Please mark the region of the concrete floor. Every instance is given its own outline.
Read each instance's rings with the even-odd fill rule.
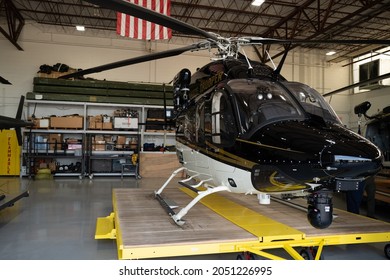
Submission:
[[[36,180],[14,177],[0,177],[0,194],[5,194],[7,198],[24,190],[29,190],[30,196],[20,200],[13,206],[0,211],[0,259],[7,260],[100,260],[113,260],[118,259],[115,240],[95,240],[94,237],[97,218],[109,215],[112,211],[112,188],[134,188],[139,187],[140,181],[133,178],[100,178],[96,177],[92,180],[86,179],[81,180],[74,178],[57,178],[50,180]],[[367,244],[328,246],[324,248],[323,258],[327,260],[358,260],[362,259],[379,260],[387,259],[384,253],[384,243],[371,243]],[[238,254],[219,254],[202,256],[180,257],[180,259],[235,259]],[[377,218],[390,222],[389,205],[378,205],[377,210]],[[345,204],[342,197],[335,197],[334,202],[335,207],[345,210]],[[360,214],[365,215],[364,204]]]

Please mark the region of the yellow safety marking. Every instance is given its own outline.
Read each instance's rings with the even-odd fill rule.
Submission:
[[[287,240],[301,240],[305,238],[305,233],[302,232],[286,225],[271,219],[261,214],[243,206],[217,194],[212,194],[203,198],[200,202],[221,216],[254,235],[259,238],[259,242],[269,242]],[[196,194],[185,188],[179,188],[185,193],[194,198]]]
[[[97,219],[97,221],[95,233],[95,239],[116,239],[116,233],[114,219],[114,213],[111,213],[109,216],[105,217],[101,217]]]

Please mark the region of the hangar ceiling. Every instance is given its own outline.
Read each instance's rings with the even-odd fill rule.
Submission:
[[[171,0],[171,16],[207,31],[216,33],[225,37],[256,36],[271,38],[292,39],[390,39],[390,0],[265,0],[264,4],[259,7],[251,6],[252,0],[175,0]],[[33,21],[42,24],[64,26],[83,25],[87,28],[114,31],[116,27],[116,14],[113,10],[102,9],[87,2],[79,0],[0,0],[0,18],[7,19],[8,29],[2,28],[1,33],[17,46],[17,38],[25,20]],[[381,46],[371,45],[325,45],[317,44],[304,47],[319,48],[325,51],[331,49],[338,52],[329,59],[330,62],[340,62],[350,58],[379,48]],[[174,32],[172,36],[187,36]]]

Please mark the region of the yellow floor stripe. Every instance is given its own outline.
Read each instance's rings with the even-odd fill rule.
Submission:
[[[271,219],[239,204],[217,194],[213,194],[203,198],[200,202],[221,216],[258,237],[261,242],[268,242],[284,240],[301,240],[305,238],[305,234],[304,233],[286,225]],[[190,196],[195,198],[196,194],[186,188],[179,188],[184,192]]]

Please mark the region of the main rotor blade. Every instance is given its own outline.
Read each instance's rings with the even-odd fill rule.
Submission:
[[[9,81],[0,76],[0,83],[5,84],[13,85],[9,82]]]
[[[143,7],[123,0],[86,0],[86,2],[108,9],[123,13],[151,22],[167,27],[182,33],[201,36],[209,39],[216,40],[218,39],[218,37],[208,32],[179,20]]]
[[[371,39],[366,39],[348,40],[318,39],[280,39],[266,38],[256,37],[247,38],[249,39],[250,43],[269,44],[325,44],[369,44],[386,45],[390,45],[390,40],[386,39],[377,39],[379,40]]]
[[[165,58],[178,55],[183,53],[187,51],[195,50],[199,50],[201,47],[201,43],[196,43],[198,44],[194,44],[180,48],[154,53],[146,55],[119,61],[103,65],[90,68],[73,73],[60,76],[59,78],[65,79],[79,77],[85,75],[99,72],[113,69],[134,64],[145,62],[157,59]]]
[[[375,78],[370,79],[360,82],[344,87],[333,91],[328,93],[322,95],[325,97],[341,92],[357,87],[366,85],[372,83],[389,78],[390,78],[390,73],[386,73],[388,74],[384,74]]]

